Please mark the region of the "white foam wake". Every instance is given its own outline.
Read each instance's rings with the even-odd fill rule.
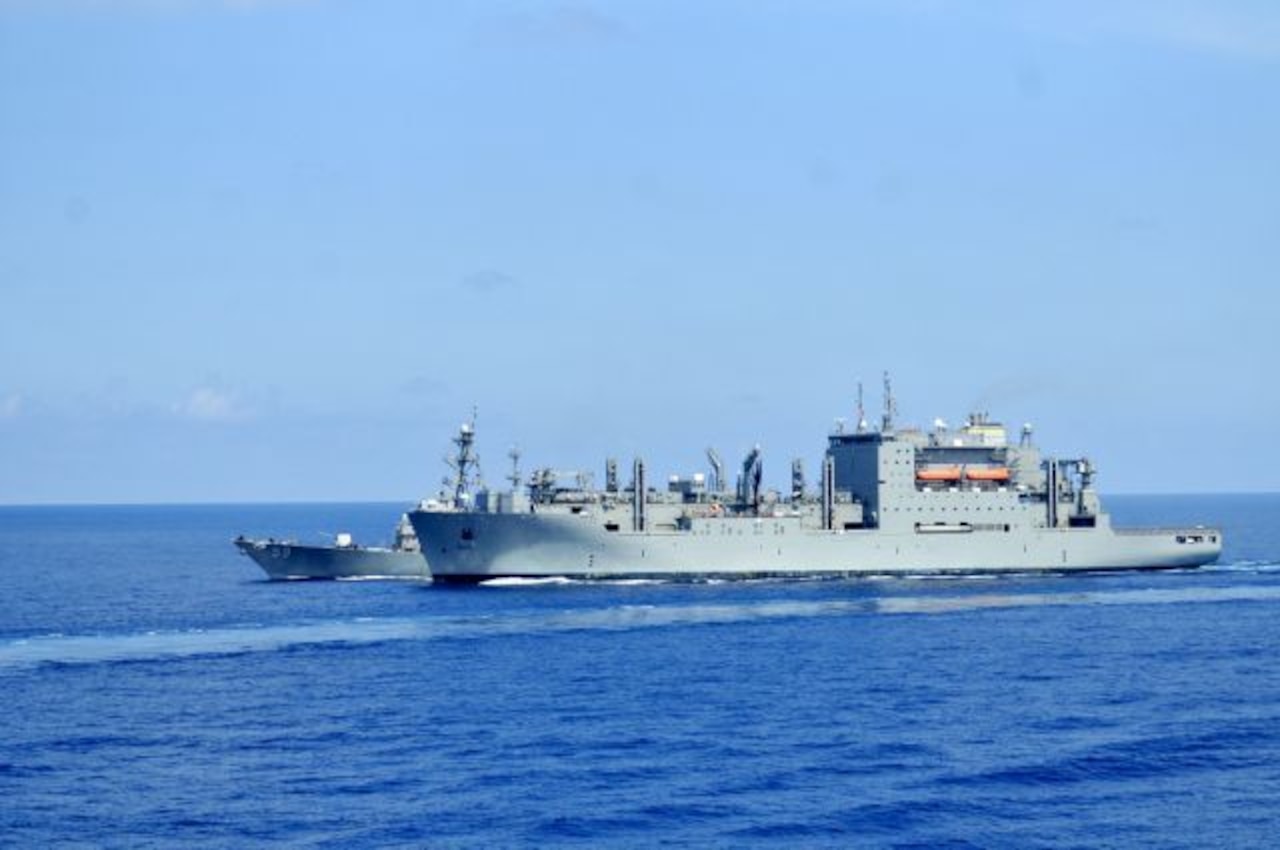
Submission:
[[[257,626],[119,635],[50,635],[0,643],[0,668],[48,663],[76,664],[233,654],[279,650],[298,645],[336,643],[371,643],[417,637],[418,627],[410,621],[383,620],[355,622],[340,621],[301,625]]]
[[[902,595],[826,601],[776,601],[715,605],[633,605],[539,613],[517,613],[493,616],[403,619],[366,618],[303,624],[243,627],[115,635],[50,635],[0,643],[0,671],[44,664],[88,664],[175,659],[274,651],[304,646],[357,645],[409,640],[434,640],[577,631],[598,632],[801,618],[889,615],[940,615],[958,612],[1040,606],[1197,604],[1248,601],[1280,602],[1280,586],[1242,585],[1230,587],[1108,590],[1061,593]]]
[[[927,614],[997,608],[1076,605],[1140,605],[1212,603],[1239,601],[1280,601],[1280,586],[1236,586],[1212,588],[1159,588],[1058,593],[998,594],[974,594],[961,596],[889,597],[877,600],[876,611],[889,614]]]
[[[1230,563],[1222,564],[1214,564],[1199,568],[1198,571],[1203,572],[1261,573],[1269,573],[1280,572],[1280,565],[1272,561],[1246,560],[1241,560]]]

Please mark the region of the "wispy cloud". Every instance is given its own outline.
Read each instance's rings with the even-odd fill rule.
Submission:
[[[9,420],[16,419],[22,412],[24,405],[24,400],[23,396],[17,393],[10,393],[0,398],[0,420]]]
[[[233,10],[252,10],[262,8],[309,5],[315,0],[0,0],[0,10],[18,8],[46,9],[52,7],[101,11],[149,11],[168,12],[192,9],[223,8]]]
[[[896,14],[945,20],[964,20],[1016,29],[1052,38],[1087,43],[1118,40],[1144,43],[1252,60],[1280,60],[1280,4],[1270,0],[1129,0],[1046,0],[1030,3],[1019,0],[892,0],[866,0],[866,4]]]
[[[493,269],[482,269],[464,276],[461,282],[464,287],[477,292],[488,293],[515,288],[518,282],[515,278],[501,271]]]
[[[1055,2],[1027,6],[1024,11],[1033,27],[1061,32],[1072,38],[1119,37],[1241,58],[1270,60],[1280,58],[1280,5],[1273,2],[1206,2],[1202,0],[1131,0],[1124,3],[1102,2],[1069,3]]]
[[[400,384],[398,389],[401,394],[418,397],[435,398],[449,393],[449,387],[445,382],[433,376],[419,374],[411,377]]]
[[[593,6],[580,3],[566,3],[557,5],[513,11],[489,17],[481,26],[480,34],[483,39],[525,45],[603,42],[616,40],[627,35],[627,27],[622,20]]]
[[[192,420],[208,422],[227,422],[242,421],[254,415],[252,409],[243,403],[235,393],[227,392],[206,386],[194,388],[183,400],[172,405],[171,410],[175,415]]]

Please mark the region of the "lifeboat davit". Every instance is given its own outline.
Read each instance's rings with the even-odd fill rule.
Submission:
[[[974,481],[988,481],[1001,482],[1008,481],[1010,476],[1008,468],[1004,467],[977,467],[966,469],[965,475],[968,479]]]
[[[961,477],[961,471],[960,467],[930,467],[917,470],[916,475],[917,480],[922,481],[958,481]]]

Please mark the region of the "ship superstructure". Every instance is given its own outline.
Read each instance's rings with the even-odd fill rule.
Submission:
[[[604,488],[594,489],[590,475],[543,469],[532,472],[526,487],[497,492],[482,488],[425,503],[410,516],[437,581],[477,581],[499,576],[650,577],[684,578],[1103,570],[1193,567],[1214,561],[1221,551],[1221,532],[1208,528],[1114,529],[1095,489],[1096,469],[1088,459],[1045,456],[1034,443],[1031,426],[1024,426],[1013,444],[1003,425],[976,411],[957,429],[937,420],[931,429],[896,428],[893,396],[886,377],[885,409],[878,429],[868,426],[859,401],[855,428],[829,434],[815,490],[808,489],[803,462],[793,462],[789,493],[762,488],[763,453],[758,445],[747,454],[731,489],[719,453],[708,449],[710,475],[671,476],[662,488],[654,485],[644,459],[632,460],[629,484],[621,484],[616,460],[606,461]]]

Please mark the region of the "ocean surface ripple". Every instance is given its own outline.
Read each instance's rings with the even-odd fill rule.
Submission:
[[[1060,577],[676,584],[657,582],[504,582],[462,590],[393,582],[267,582],[227,543],[237,532],[285,534],[340,526],[372,540],[389,527],[398,506],[362,505],[87,508],[0,508],[0,688],[0,846],[540,846],[553,845],[1113,847],[1270,846],[1280,824],[1280,496],[1112,499],[1118,519],[1136,524],[1202,521],[1226,528],[1224,564],[1200,571]]]

